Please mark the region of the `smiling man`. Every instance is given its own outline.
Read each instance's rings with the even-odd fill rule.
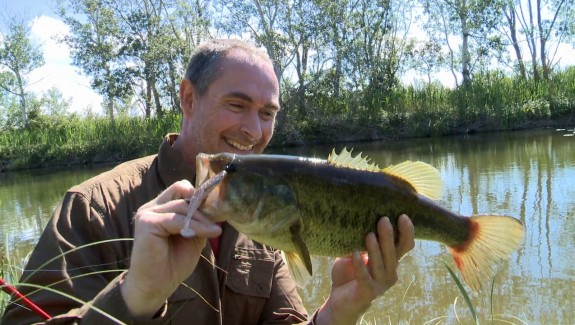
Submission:
[[[4,315],[3,324],[27,324],[38,322],[65,324],[99,324],[124,322],[130,324],[255,324],[278,323],[354,324],[374,300],[397,282],[397,261],[414,246],[413,227],[408,217],[399,218],[397,239],[388,218],[378,221],[378,234],[367,234],[365,244],[369,258],[356,252],[350,257],[337,259],[332,270],[332,292],[321,308],[309,317],[296,290],[296,286],[279,251],[255,242],[226,224],[214,224],[199,212],[195,212],[190,226],[197,236],[191,239],[180,236],[187,211],[187,198],[194,194],[195,158],[198,153],[232,152],[240,154],[261,153],[271,140],[279,107],[279,86],[270,58],[252,45],[236,40],[213,40],[199,47],[192,57],[180,89],[180,99],[183,116],[180,134],[167,135],[158,154],[124,163],[69,190],[48,224],[25,269],[21,282],[50,288],[39,290],[23,284],[19,289],[53,318],[45,320],[15,301],[9,305]]]

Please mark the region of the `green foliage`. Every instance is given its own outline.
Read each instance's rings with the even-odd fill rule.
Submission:
[[[413,137],[436,136],[479,131],[502,130],[566,123],[575,117],[575,68],[554,74],[551,81],[535,83],[518,77],[512,78],[498,72],[490,72],[476,75],[471,86],[450,89],[434,83],[415,86],[395,86],[391,92],[373,92],[366,90],[345,92],[336,97],[329,92],[329,80],[319,79],[317,83],[309,86],[306,93],[306,106],[299,106],[297,89],[289,88],[283,92],[284,108],[287,112],[286,125],[276,135],[273,144],[297,144],[315,142],[330,142],[380,139],[386,137]]]
[[[129,117],[121,117],[112,122],[105,118],[100,117],[92,118],[81,118],[74,116],[63,118],[51,118],[43,117],[41,126],[34,128],[12,130],[0,133],[0,168],[4,164],[6,168],[36,168],[50,166],[60,166],[114,162],[130,159],[156,153],[163,137],[170,132],[178,132],[180,125],[180,116],[176,114],[167,114],[162,118],[154,118],[148,119]]]
[[[304,107],[299,99],[300,94],[296,86],[284,88],[282,105],[286,121],[277,130],[271,144],[275,146],[300,144],[374,140],[389,137],[414,137],[437,136],[468,132],[512,129],[566,123],[575,119],[575,69],[568,69],[552,76],[552,81],[536,83],[519,78],[510,78],[501,73],[487,73],[475,76],[472,86],[450,89],[437,84],[423,84],[416,86],[395,86],[392,91],[372,93],[367,90],[346,91],[337,96],[331,96],[329,78],[321,78],[306,88]],[[88,115],[84,117],[69,114],[49,115],[50,110],[36,109],[29,114],[30,125],[26,128],[18,128],[4,124],[0,137],[0,168],[23,168],[119,161],[155,153],[163,136],[169,132],[178,132],[180,125],[178,112],[146,119],[125,114],[118,117],[112,122],[106,118]],[[64,101],[53,94],[53,99]],[[41,107],[41,101],[33,107]]]
[[[28,77],[32,71],[40,67],[44,64],[44,59],[38,45],[34,44],[30,38],[26,20],[20,17],[8,14],[3,12],[0,16],[3,22],[0,31],[0,96],[5,97],[16,97],[19,102],[18,108],[20,115],[19,119],[13,117],[14,107],[11,105],[5,109],[4,118],[8,119],[7,123],[15,123],[25,127],[28,123],[27,118],[29,107],[27,100],[30,95],[26,89],[29,83]]]

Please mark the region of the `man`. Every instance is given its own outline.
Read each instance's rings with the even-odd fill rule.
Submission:
[[[48,287],[36,292],[36,287],[20,286],[29,298],[53,317],[45,323],[72,324],[98,324],[120,322],[135,324],[236,324],[281,323],[354,324],[376,297],[381,295],[397,281],[398,259],[414,247],[413,224],[403,215],[398,221],[398,239],[387,217],[377,223],[378,233],[366,235],[366,248],[369,259],[355,251],[352,256],[336,260],[332,270],[332,292],[321,308],[309,318],[296,289],[295,285],[278,251],[250,240],[226,224],[216,225],[196,211],[190,226],[197,235],[192,240],[179,236],[187,211],[187,198],[194,194],[195,158],[198,153],[232,152],[240,154],[261,153],[272,137],[276,115],[279,110],[279,87],[270,58],[251,45],[235,40],[214,40],[198,48],[190,62],[180,89],[180,99],[183,117],[180,135],[167,135],[158,154],[125,163],[68,191],[36,246],[20,282]],[[9,304],[3,319],[4,324],[26,324],[43,320],[19,304]]]

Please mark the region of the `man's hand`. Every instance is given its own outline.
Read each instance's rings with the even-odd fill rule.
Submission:
[[[394,230],[388,218],[381,218],[377,225],[378,237],[373,233],[366,235],[366,242],[367,256],[355,251],[351,257],[339,258],[335,261],[332,270],[332,291],[328,299],[321,308],[317,316],[317,324],[355,324],[361,315],[370,307],[373,300],[382,295],[398,281],[397,269],[399,260],[414,247],[414,227],[407,215],[401,215],[398,220],[398,239],[394,238]]]
[[[195,238],[187,239],[179,234],[184,225],[188,207],[188,203],[184,199],[192,196],[195,191],[190,182],[184,180],[175,183],[154,199],[139,208],[135,216],[134,242],[130,266],[126,277],[121,285],[121,291],[128,307],[134,317],[146,319],[154,315],[161,307],[165,301],[188,276],[193,272],[197,265],[202,251],[206,244],[206,238],[216,237],[221,234],[221,228],[199,212],[195,213],[189,226],[196,234]]]

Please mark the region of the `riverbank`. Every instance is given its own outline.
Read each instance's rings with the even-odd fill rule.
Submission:
[[[471,86],[450,89],[433,83],[417,86],[399,86],[388,92],[365,89],[355,90],[332,96],[324,92],[309,94],[301,101],[287,90],[282,92],[282,109],[278,115],[276,130],[270,146],[275,147],[412,138],[436,137],[470,133],[529,129],[550,127],[554,128],[569,127],[575,124],[575,69],[571,68],[553,75],[549,81],[537,82],[496,74],[476,76]],[[123,116],[117,117],[112,121],[105,117],[92,116],[82,117],[77,115],[49,116],[39,114],[29,118],[28,126],[19,128],[8,126],[0,127],[0,171],[109,163],[114,163],[156,153],[163,138],[167,133],[180,131],[181,117],[179,112],[171,111],[162,115],[149,118]]]
[[[4,156],[0,160],[0,172],[6,172],[25,169],[54,168],[88,165],[110,165],[148,155],[155,154],[165,134],[179,131],[179,116],[171,116],[160,120],[154,119],[146,120],[133,118],[116,120],[112,126],[107,120],[89,121],[78,120],[70,124],[67,131],[57,128],[46,130],[47,134],[20,133],[12,135],[14,145],[10,151],[3,149]],[[279,130],[275,135],[269,147],[297,146],[389,140],[412,138],[438,137],[489,132],[549,128],[567,128],[575,126],[575,111],[553,119],[526,120],[506,127],[489,120],[479,121],[467,124],[456,125],[449,129],[443,127],[440,133],[431,129],[411,128],[407,117],[404,125],[373,127],[353,127],[352,122],[316,125],[315,130],[304,129],[300,130]],[[52,134],[68,135],[56,138]],[[85,134],[86,130],[91,130],[89,135]],[[91,137],[94,141],[85,141]],[[90,129],[84,124],[91,124]]]

